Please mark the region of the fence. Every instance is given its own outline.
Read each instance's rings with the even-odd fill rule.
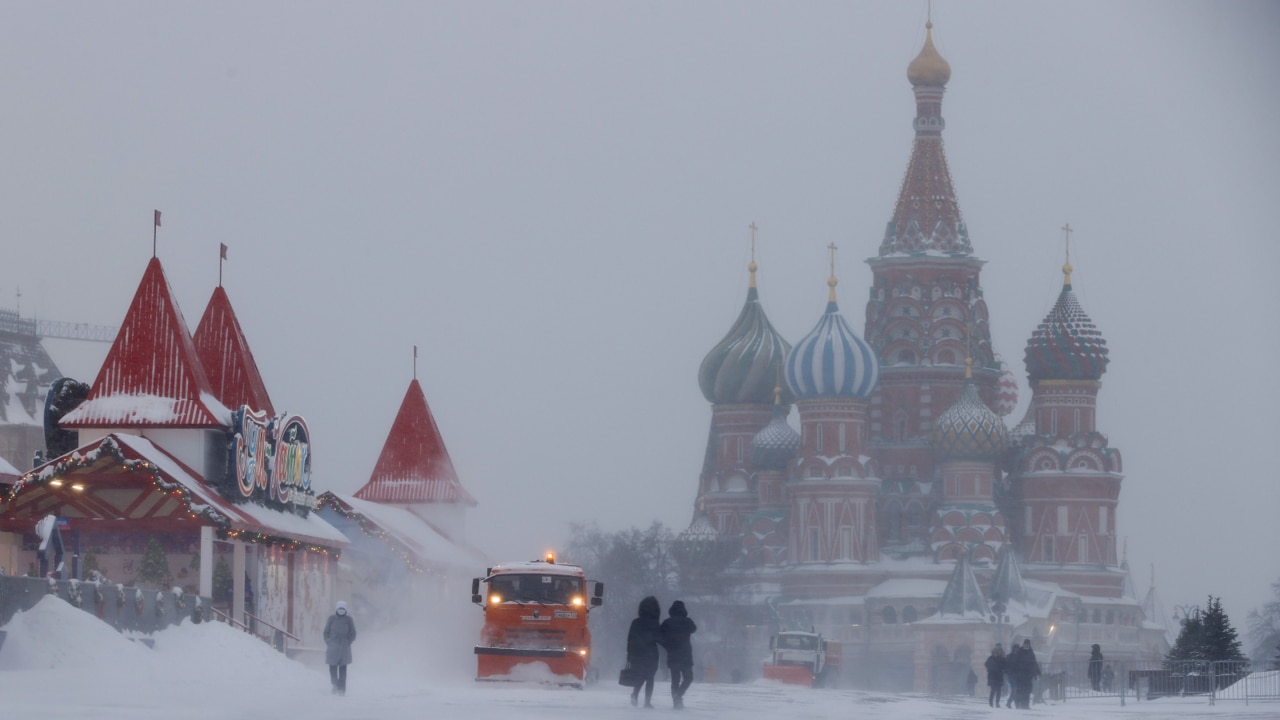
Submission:
[[[6,624],[16,613],[29,610],[47,595],[55,595],[70,604],[94,615],[118,630],[150,633],[197,616],[211,620],[211,599],[175,591],[148,590],[125,586],[105,581],[96,582],[19,576],[0,576],[0,625]]]
[[[1105,661],[1091,676],[1089,661],[1041,664],[1041,675],[1034,691],[1039,699],[1066,702],[1095,698],[1114,698],[1122,705],[1129,701],[1144,702],[1166,697],[1202,696],[1211,704],[1221,701],[1280,701],[1280,670],[1254,670],[1248,661],[1195,661],[1171,663],[1144,661],[1123,661],[1113,662]]]

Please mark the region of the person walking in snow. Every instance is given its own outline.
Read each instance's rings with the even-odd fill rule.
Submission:
[[[1031,694],[1035,681],[1040,675],[1040,668],[1029,638],[1023,641],[1021,648],[1017,654],[1017,660],[1012,671],[1017,678],[1017,698],[1014,703],[1018,708],[1029,709],[1031,704]]]
[[[1015,702],[1017,690],[1018,678],[1017,671],[1018,663],[1018,659],[1021,649],[1020,645],[1015,638],[1014,642],[1011,646],[1010,650],[1004,659],[1004,668],[1005,678],[1009,685],[1009,692],[1005,708],[1012,708]]]
[[[1005,670],[1005,658],[1002,645],[997,643],[992,650],[990,655],[984,664],[987,674],[987,683],[989,687],[989,706],[996,707],[1000,706]]]
[[[660,635],[660,619],[661,611],[658,599],[653,596],[646,596],[639,604],[638,615],[631,623],[627,638],[627,662],[641,680],[634,687],[631,694],[631,705],[637,705],[640,691],[643,686],[645,693],[645,707],[652,708],[651,700],[659,659],[658,642]]]
[[[350,615],[345,601],[339,601],[336,605],[335,613],[329,617],[324,627],[323,636],[326,646],[326,663],[329,667],[333,694],[344,695],[346,688],[347,667],[352,661],[352,645],[356,638],[356,628]]]
[[[683,601],[677,600],[672,603],[668,613],[669,617],[660,624],[660,642],[666,650],[668,667],[670,671],[673,705],[674,709],[683,709],[683,696],[692,682],[693,662],[691,640],[691,636],[697,629],[695,622],[690,618]]]
[[[1102,673],[1104,661],[1099,644],[1093,644],[1091,648],[1091,655],[1089,661],[1087,674],[1092,688],[1094,692],[1101,692],[1101,685]]]

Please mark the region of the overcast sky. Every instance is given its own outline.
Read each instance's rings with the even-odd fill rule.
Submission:
[[[598,521],[606,531],[661,521],[680,531],[690,522],[711,411],[696,385],[699,362],[730,327],[746,295],[750,222],[757,223],[760,297],[777,330],[795,343],[825,310],[828,244],[836,242],[841,310],[861,332],[871,273],[864,260],[876,254],[909,156],[915,103],[904,70],[924,42],[925,2],[736,2],[0,3],[0,304],[43,319],[119,325],[151,252],[152,209],[164,212],[158,252],[192,331],[218,279],[218,243],[230,246],[223,278],[277,409],[301,413],[312,425],[315,489],[352,492],[367,480],[419,358],[417,371],[462,481],[481,503],[470,516],[470,536],[498,559],[531,557],[565,538],[569,521]],[[948,158],[982,275],[996,344],[1023,382],[1019,419],[1028,400],[1022,348],[1061,290],[1062,224],[1071,222],[1075,290],[1112,349],[1097,420],[1126,461],[1118,520],[1140,595],[1153,566],[1169,608],[1220,594],[1238,629],[1280,576],[1277,341],[1272,294],[1279,258],[1275,232],[1280,5],[1262,2],[939,2],[934,3],[935,44],[953,68],[943,107]],[[92,382],[107,346],[48,341],[65,374]]]

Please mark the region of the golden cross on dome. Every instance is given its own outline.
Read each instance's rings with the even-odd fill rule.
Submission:
[[[751,259],[748,267],[750,274],[750,287],[756,287],[756,280],[755,275],[758,266],[755,261],[756,233],[757,229],[756,224],[753,220],[749,226],[751,233]]]
[[[1065,262],[1063,266],[1064,280],[1065,285],[1071,285],[1071,273],[1073,268],[1070,263],[1070,235],[1073,230],[1068,222],[1063,228],[1065,239]]]
[[[828,283],[830,289],[829,298],[829,302],[836,302],[835,289],[838,282],[835,273],[835,253],[838,248],[833,242],[827,246],[830,251],[830,258],[831,274]]]

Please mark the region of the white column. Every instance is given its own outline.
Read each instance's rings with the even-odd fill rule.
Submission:
[[[241,623],[245,623],[244,610],[244,582],[246,570],[245,553],[245,544],[239,540],[232,540],[233,551],[232,574],[232,618]]]
[[[198,592],[200,596],[212,598],[213,594],[213,569],[216,561],[214,551],[214,528],[210,526],[202,526],[200,530],[200,540],[199,551],[201,560],[199,572],[199,587]]]

